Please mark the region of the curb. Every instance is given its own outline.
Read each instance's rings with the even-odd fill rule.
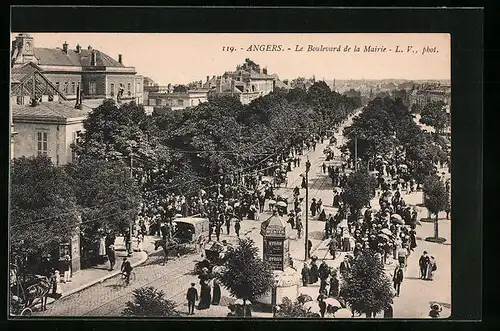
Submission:
[[[67,292],[62,295],[59,299],[53,301],[52,303],[64,298],[68,297],[74,294],[92,286],[98,283],[100,283],[117,275],[120,274],[120,270],[116,270],[116,271],[98,279],[94,280],[89,283],[83,285]],[[149,255],[145,250],[138,252],[135,253],[143,253],[144,256],[137,262],[131,265],[134,268],[146,262],[149,257]],[[48,301],[47,304],[49,304]]]

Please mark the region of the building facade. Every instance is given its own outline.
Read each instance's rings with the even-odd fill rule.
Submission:
[[[197,89],[195,90],[189,90],[185,92],[171,92],[169,89],[165,92],[148,92],[148,100],[147,104],[150,106],[157,107],[158,108],[169,107],[174,110],[179,109],[184,109],[188,107],[194,107],[200,104],[208,101],[208,89]]]
[[[409,99],[409,103],[412,107],[414,104],[418,105],[420,109],[423,109],[425,105],[431,102],[442,101],[449,107],[451,104],[451,88],[448,86],[439,86],[430,88],[422,89],[415,89],[410,92]]]
[[[102,100],[108,98],[116,99],[119,91],[123,90],[122,101],[135,101],[140,105],[143,101],[143,76],[138,76],[134,67],[123,65],[123,57],[120,53],[117,60],[104,53],[89,46],[85,50],[78,44],[74,49],[70,49],[68,44],[64,43],[61,48],[37,48],[33,37],[28,34],[19,34],[12,43],[11,66],[15,68],[31,62],[36,64],[50,82],[70,100],[75,100],[78,87],[80,87],[84,99],[95,99]]]

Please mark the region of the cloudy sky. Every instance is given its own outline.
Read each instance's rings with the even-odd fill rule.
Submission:
[[[82,33],[33,33],[35,47],[59,48],[66,41],[73,50],[78,43],[85,48],[90,45],[117,59],[119,54],[123,54],[123,63],[128,66],[134,66],[140,74],[150,77],[161,85],[169,83],[178,84],[198,80],[205,80],[207,75],[220,75],[227,71],[234,70],[236,65],[244,62],[244,58],[249,58],[268,69],[268,73],[277,73],[281,79],[315,75],[317,79],[385,79],[389,78],[406,79],[434,79],[449,80],[451,75],[450,42],[450,34],[200,34]],[[252,45],[282,45],[282,51],[246,51]],[[317,48],[324,47],[340,47],[341,52],[331,52],[307,51],[310,45]],[[375,48],[386,47],[386,52],[364,52],[366,45]],[[224,51],[223,47],[235,47],[235,52]],[[304,48],[302,52],[295,51],[297,45]],[[361,51],[353,53],[354,46],[358,46]],[[433,51],[422,53],[427,46]],[[351,52],[344,52],[346,46],[351,48]],[[408,45],[413,47],[408,53]],[[11,33],[13,38],[18,33]],[[401,52],[396,53],[396,46]]]

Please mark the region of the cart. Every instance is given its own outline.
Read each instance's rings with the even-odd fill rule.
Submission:
[[[194,269],[195,274],[200,274],[205,267],[210,275],[212,272],[214,267],[224,265],[226,258],[225,260],[224,254],[220,254],[223,252],[223,245],[217,242],[214,242],[209,249],[205,249],[205,259],[202,261],[196,263]]]
[[[19,281],[18,276],[17,267],[11,264],[10,273],[10,316],[31,316],[33,312],[32,308],[33,306],[33,302],[30,306],[25,294],[25,290],[23,284]]]

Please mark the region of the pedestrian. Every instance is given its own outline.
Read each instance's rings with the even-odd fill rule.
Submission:
[[[433,274],[437,269],[437,265],[434,257],[432,255],[429,260],[429,262],[427,266],[426,279],[432,281],[433,279]]]
[[[213,282],[213,292],[212,301],[212,305],[219,305],[221,297],[221,289],[216,279],[214,279]]]
[[[312,242],[309,238],[307,244],[308,250],[308,254],[307,258],[310,258],[311,254],[312,246]]]
[[[320,310],[320,311],[321,316],[323,319],[326,311],[327,305],[325,301],[324,302],[325,297],[324,294],[320,294],[317,299]]]
[[[387,308],[385,310],[384,308],[384,313],[383,318],[385,318],[389,319],[393,318],[393,309],[392,305],[389,304]]]
[[[429,312],[429,316],[432,318],[436,318],[440,317],[440,314],[442,310],[442,308],[439,304],[435,303],[434,303],[432,304],[431,305],[431,311]]]
[[[337,244],[335,236],[332,234],[330,237],[330,242],[329,240],[328,246],[329,252],[332,257],[333,261],[336,257],[336,248]]]
[[[402,246],[402,241],[400,237],[401,236],[396,236],[396,237],[393,243],[393,259],[395,260],[397,259],[397,255],[400,250],[401,250]]]
[[[215,229],[217,242],[220,242],[221,227],[220,223],[217,223],[216,227]]]
[[[303,226],[301,221],[300,217],[297,216],[296,222],[297,236],[299,240],[301,238],[301,234]]]
[[[319,200],[317,202],[317,211],[319,214],[322,210],[322,203],[323,203],[321,198],[319,198]],[[326,213],[325,216],[326,218]]]
[[[327,173],[326,172],[326,164],[324,163],[322,164],[323,174]]]
[[[109,271],[111,271],[115,268],[114,267],[116,260],[115,250],[114,245],[110,245],[108,248],[108,252],[107,253],[108,259],[110,263],[110,266]]]
[[[315,217],[317,209],[317,205],[316,200],[317,199],[313,198],[310,206],[310,211],[312,215],[312,217]]]
[[[403,271],[400,266],[396,266],[395,270],[394,271],[393,279],[394,287],[396,291],[396,296],[399,297],[401,284],[403,282],[404,276]]]
[[[60,273],[58,270],[54,270],[52,276],[50,280],[52,284],[52,297],[55,299],[59,299],[62,295],[62,289],[60,284],[61,280]]]
[[[231,218],[230,216],[226,216],[225,223],[226,228],[227,232],[227,235],[231,234],[230,233],[231,222]]]
[[[329,280],[330,285],[329,292],[329,297],[335,298],[339,297],[339,287],[340,283],[338,277],[337,272],[334,268],[331,272],[330,277],[330,282]]]
[[[66,254],[63,259],[64,273],[64,278],[63,283],[71,282],[71,259],[69,255],[67,254]]]
[[[341,262],[340,267],[340,272],[344,279],[347,278],[348,274],[349,274],[351,269],[351,265],[348,257],[346,255],[344,258],[344,261]]]
[[[303,285],[303,286],[307,287],[309,283],[310,275],[310,270],[307,263],[304,263],[304,265],[301,271],[301,277]]]
[[[406,261],[408,253],[408,249],[407,249],[406,245],[402,245],[404,246],[398,251],[398,260],[400,267],[407,269],[406,268]]]
[[[420,256],[419,260],[420,278],[421,279],[426,279],[427,271],[427,267],[429,263],[430,259],[428,255],[427,251],[424,251],[422,255]]]
[[[195,302],[198,300],[198,292],[196,288],[195,287],[195,283],[191,283],[191,287],[187,290],[186,298],[188,302],[188,314],[190,315],[194,315]]]
[[[201,282],[200,300],[198,304],[198,310],[202,310],[210,308],[211,302],[211,290],[210,286],[207,281],[201,281],[200,284]]]
[[[319,276],[318,267],[316,263],[317,259],[318,258],[314,256],[311,258],[310,269],[310,278],[309,280],[310,284],[316,284],[318,281]]]
[[[234,227],[235,227],[235,232],[238,238],[239,238],[240,225],[240,220],[238,219],[236,219]]]
[[[324,260],[323,260],[319,268],[318,269],[318,274],[320,281],[320,292],[325,291],[326,291],[327,282],[328,278],[330,275],[330,269]]]

